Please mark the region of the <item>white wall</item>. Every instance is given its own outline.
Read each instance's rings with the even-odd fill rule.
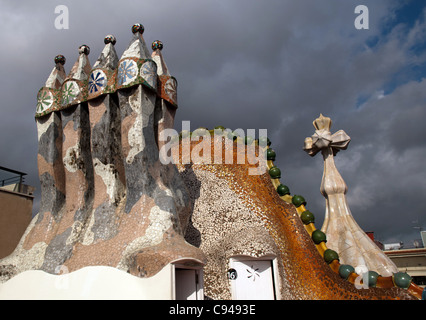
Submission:
[[[86,267],[77,271],[60,275],[54,275],[35,270],[24,272],[14,277],[5,283],[0,285],[0,300],[17,300],[21,299],[30,300],[36,299],[41,300],[53,299],[57,300],[64,299],[88,299],[92,300],[101,299],[115,300],[124,299],[150,300],[157,299],[168,300],[173,298],[172,283],[174,268],[170,263],[154,276],[147,278],[140,278],[136,277],[112,267],[98,266]]]

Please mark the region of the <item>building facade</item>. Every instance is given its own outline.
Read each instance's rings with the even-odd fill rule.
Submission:
[[[22,179],[24,173],[6,168],[0,166],[0,172],[6,173],[7,177],[4,179],[0,179],[0,258],[6,257],[12,253],[24,233],[30,222],[32,217],[32,210],[34,197],[33,194],[34,188],[30,186],[23,184]]]
[[[426,285],[426,248],[414,248],[410,249],[388,250],[383,252],[395,263],[399,270],[399,271],[408,273],[413,279],[413,282],[420,286],[424,288]]]

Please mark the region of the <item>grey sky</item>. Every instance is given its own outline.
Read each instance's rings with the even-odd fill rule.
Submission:
[[[172,75],[177,78],[179,107],[175,127],[180,132],[182,120],[191,120],[191,129],[221,125],[233,129],[266,129],[277,154],[276,164],[282,171],[282,182],[290,187],[292,194],[302,194],[308,202],[308,208],[317,216],[320,227],[324,215],[325,201],[319,191],[323,167],[321,155],[311,158],[302,150],[304,139],[315,132],[311,122],[321,113],[333,119],[332,133],[342,128],[352,139],[348,149],[337,154],[336,164],[348,186],[347,196],[353,216],[365,231],[375,231],[376,237],[385,242],[408,241],[419,237],[417,226],[426,227],[426,140],[426,89],[423,73],[426,54],[419,46],[426,38],[426,21],[422,12],[417,23],[407,23],[396,14],[399,1],[382,0],[358,1],[211,0],[99,1],[2,1],[0,5],[0,54],[1,80],[0,165],[28,173],[27,182],[39,188],[37,169],[37,139],[34,118],[37,92],[44,84],[52,68],[54,55],[63,54],[68,59],[65,67],[68,72],[77,58],[79,45],[86,44],[92,49],[89,58],[93,65],[101,52],[105,35],[114,34],[117,39],[116,50],[120,56],[131,39],[131,25],[141,22],[145,27],[144,37],[148,45],[156,38],[164,42],[163,54]],[[358,30],[354,27],[355,7],[363,3],[369,7],[369,30]],[[69,30],[55,30],[55,8],[58,4],[69,7]],[[35,206],[40,202],[38,190]]]

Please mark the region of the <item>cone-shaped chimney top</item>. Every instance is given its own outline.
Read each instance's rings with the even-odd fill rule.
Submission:
[[[50,113],[57,108],[58,104],[57,102],[61,87],[66,78],[66,73],[64,69],[64,65],[66,60],[63,55],[57,55],[54,59],[55,65],[48,78],[45,84],[45,86],[40,89],[38,93],[37,98],[36,117],[40,117]]]
[[[116,90],[112,80],[110,80],[114,78],[114,73],[118,65],[118,57],[114,46],[116,42],[116,38],[112,35],[107,35],[104,39],[105,46],[98,59],[93,66],[93,68],[89,78],[88,85],[88,99],[95,98],[102,94],[106,93],[110,93]]]
[[[170,75],[162,54],[163,44],[160,40],[155,40],[152,44],[152,48],[153,52],[152,54],[152,58],[155,62],[157,66],[157,74],[160,75]]]
[[[93,69],[98,68],[104,68],[109,70],[113,70],[117,67],[119,59],[114,46],[116,42],[116,38],[112,35],[107,35],[104,39],[105,46],[99,57],[93,66]]]
[[[159,96],[166,101],[176,108],[177,108],[177,83],[176,79],[172,76],[170,74],[162,54],[163,44],[160,40],[155,40],[152,44],[152,49],[153,51],[152,56],[152,60],[156,63],[157,67],[157,73],[159,81],[159,85],[158,92]]]
[[[150,54],[147,47],[143,37],[142,35],[144,31],[144,28],[142,24],[136,24],[132,26],[133,37],[129,45],[121,57],[121,59],[128,58],[146,59],[150,58]]]
[[[90,75],[91,69],[90,63],[88,57],[88,56],[90,52],[90,48],[86,45],[81,45],[79,48],[78,53],[79,51],[79,56],[77,60],[73,66],[67,78],[68,79],[80,80],[81,81],[87,80],[89,75]]]
[[[62,55],[57,55],[54,59],[55,65],[46,82],[45,87],[47,87],[53,89],[59,89],[61,86],[66,77],[66,73],[64,67],[65,61],[66,63],[66,58]]]

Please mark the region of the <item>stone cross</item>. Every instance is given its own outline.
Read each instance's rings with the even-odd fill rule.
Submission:
[[[326,200],[326,209],[324,222],[321,229],[327,236],[327,246],[331,249],[335,250],[339,255],[341,264],[348,264],[354,267],[356,272],[360,274],[370,271],[375,271],[384,276],[389,276],[399,271],[395,265],[377,246],[358,225],[352,215],[346,200],[347,185],[338,171],[334,162],[334,157],[338,151],[347,149],[350,138],[342,129],[331,135],[330,129],[332,122],[330,118],[325,117],[321,114],[313,123],[316,130],[312,136],[305,139],[304,149],[310,156],[314,156],[321,151],[324,159],[324,171],[320,190]]]

